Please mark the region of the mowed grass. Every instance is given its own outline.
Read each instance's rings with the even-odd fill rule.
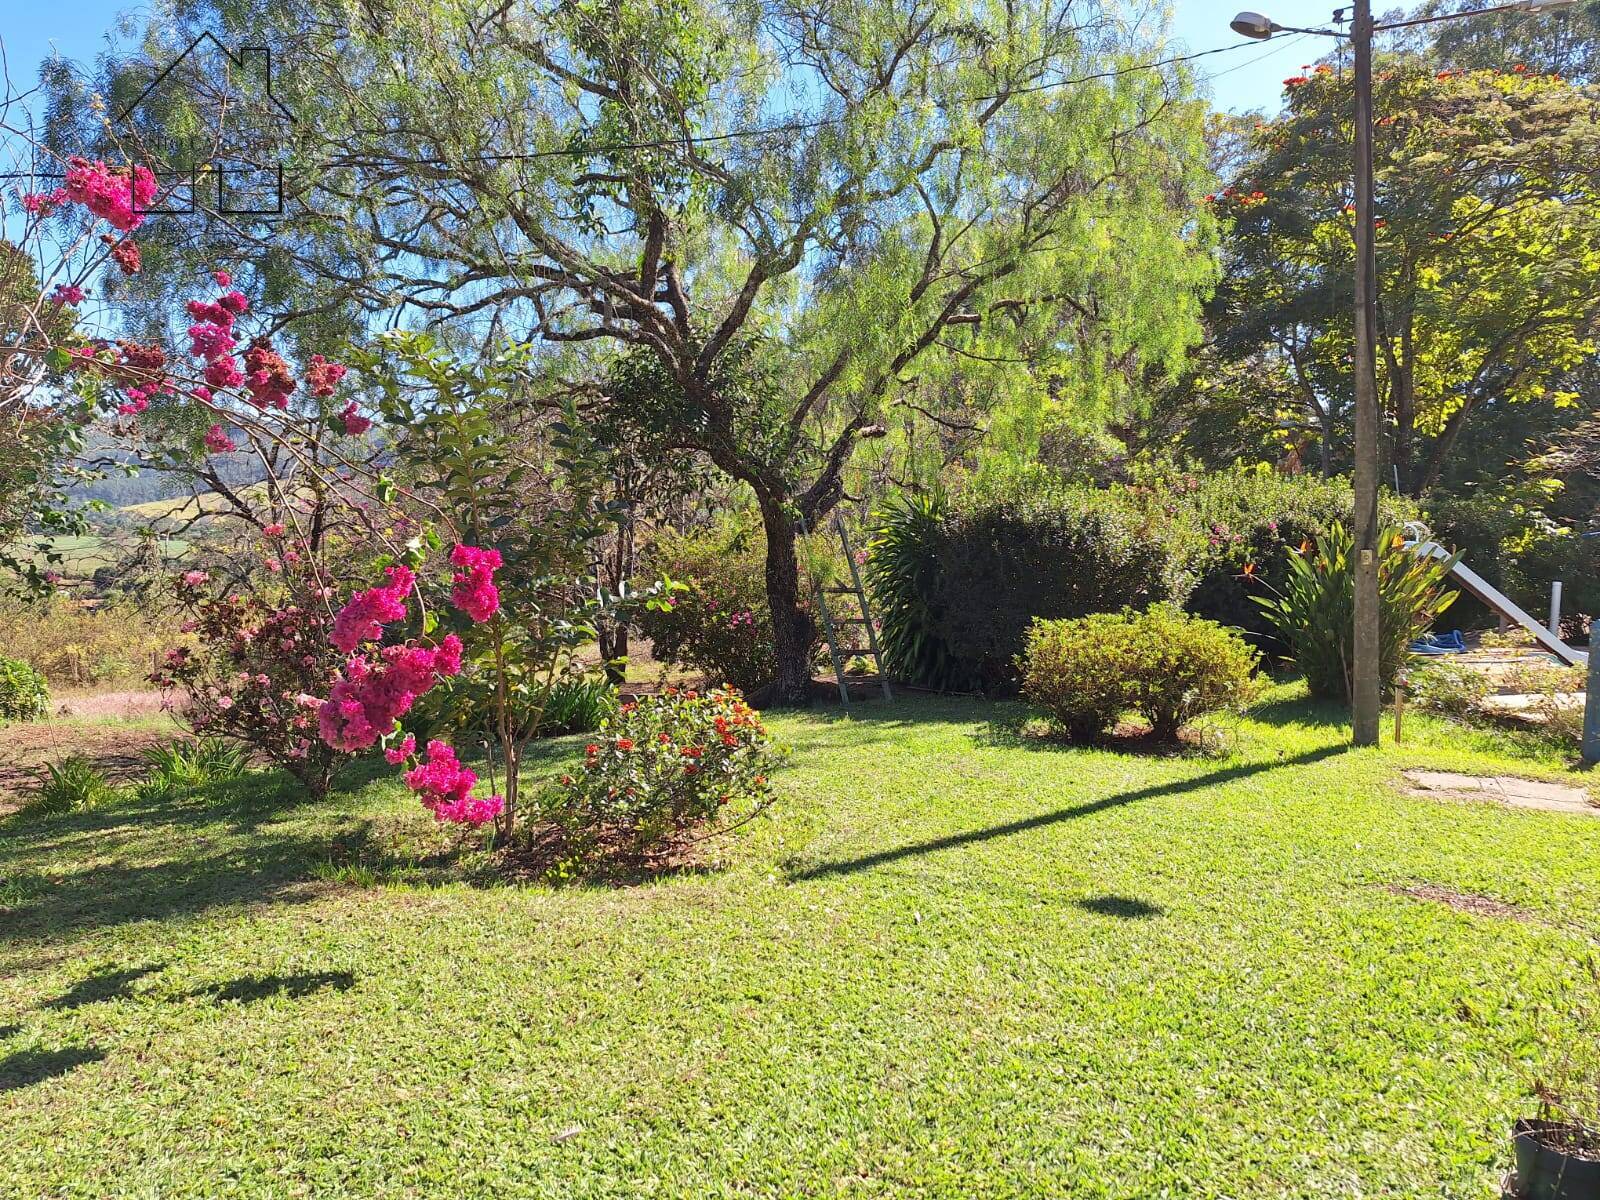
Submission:
[[[0,827],[0,1129],[0,1195],[24,1197],[421,1196],[611,1197],[1496,1197],[1512,1117],[1528,1110],[1523,1059],[1600,931],[1600,819],[1406,797],[1392,786],[1402,766],[1562,775],[1553,759],[1496,756],[1491,739],[1410,720],[1406,746],[1349,752],[1336,713],[1303,704],[1291,686],[1225,733],[1226,753],[1182,758],[1067,748],[1018,735],[1019,707],[921,698],[774,720],[794,755],[778,776],[784,807],[731,840],[708,870],[626,887],[549,889],[453,881],[437,862],[329,869],[421,820],[411,798],[380,774],[323,804],[275,807],[253,792],[213,805],[140,806]],[[1494,897],[1522,915],[1486,917],[1389,890],[1419,884]],[[541,768],[580,754],[581,739],[559,744]]]

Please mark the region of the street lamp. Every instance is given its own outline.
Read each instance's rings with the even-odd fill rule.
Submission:
[[[1478,10],[1374,24],[1370,0],[1354,0],[1350,33],[1354,63],[1354,166],[1356,243],[1354,366],[1355,400],[1354,476],[1354,573],[1353,658],[1351,674],[1353,743],[1358,746],[1377,744],[1380,713],[1378,547],[1379,418],[1376,388],[1376,275],[1373,220],[1372,97],[1372,33],[1502,11],[1539,12],[1570,6],[1577,0],[1524,0]],[[1263,41],[1278,32],[1312,33],[1332,37],[1345,36],[1336,30],[1282,27],[1260,13],[1240,12],[1229,25],[1242,36]],[[1347,9],[1338,9],[1332,16],[1339,23]]]

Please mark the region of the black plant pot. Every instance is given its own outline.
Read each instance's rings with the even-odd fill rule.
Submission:
[[[1523,1200],[1600,1200],[1600,1159],[1575,1156],[1549,1144],[1543,1134],[1569,1130],[1571,1126],[1562,1122],[1538,1119],[1523,1119],[1516,1122],[1513,1136],[1518,1190]]]

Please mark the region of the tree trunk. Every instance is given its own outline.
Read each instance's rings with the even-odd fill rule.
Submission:
[[[615,686],[625,683],[629,650],[629,626],[623,621],[619,620],[607,623],[599,632],[599,645],[604,665],[604,670],[607,681]]]
[[[1396,427],[1394,457],[1401,490],[1414,495],[1420,494],[1413,490],[1413,469],[1415,426],[1413,319],[1408,312],[1401,329],[1399,357],[1394,385]]]
[[[776,670],[771,703],[784,706],[806,705],[810,701],[812,624],[811,616],[801,608],[797,547],[797,530],[781,499],[763,497],[760,501],[767,546],[765,570],[767,594],[773,623]]]

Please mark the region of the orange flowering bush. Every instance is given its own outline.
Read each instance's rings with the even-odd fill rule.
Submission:
[[[585,749],[584,764],[577,774],[563,776],[548,815],[574,835],[622,834],[644,849],[696,824],[723,820],[732,805],[743,814],[766,806],[771,796],[767,780],[774,752],[760,714],[746,703],[737,688],[726,686],[706,692],[673,688],[623,704]]]

